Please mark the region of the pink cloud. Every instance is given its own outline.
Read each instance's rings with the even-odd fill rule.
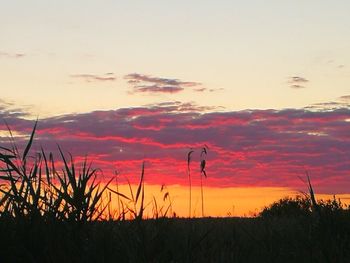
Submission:
[[[208,174],[207,184],[215,186],[286,186],[300,189],[304,186],[297,176],[302,176],[307,169],[311,175],[316,189],[326,193],[340,193],[350,190],[350,121],[350,108],[319,111],[312,111],[304,109],[266,110],[253,110],[218,112],[207,112],[205,108],[198,107],[192,104],[183,104],[176,102],[145,107],[127,108],[78,114],[70,114],[43,119],[39,121],[37,139],[33,149],[40,149],[40,144],[49,151],[57,152],[56,142],[64,149],[71,152],[75,156],[88,156],[98,166],[104,170],[105,176],[110,176],[114,169],[136,181],[139,175],[141,162],[146,159],[146,176],[148,183],[186,184],[186,156],[190,148],[194,148],[193,162],[194,184],[198,183],[200,148],[205,144],[209,146],[206,170]],[[29,133],[34,123],[21,116],[12,116],[4,110],[2,117],[7,116],[9,125],[16,131]],[[18,138],[20,145],[25,143],[22,138]],[[1,137],[2,144],[8,142]]]

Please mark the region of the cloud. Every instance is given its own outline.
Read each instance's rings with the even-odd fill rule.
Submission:
[[[184,90],[185,89],[179,86],[165,86],[155,85],[149,86],[145,85],[141,85],[139,86],[134,87],[134,92],[136,88],[137,92],[159,93],[177,93]]]
[[[294,84],[290,86],[291,88],[296,89],[302,89],[307,87],[301,85],[295,84]]]
[[[106,111],[97,111],[86,113],[61,115],[42,119],[39,122],[34,149],[40,150],[41,145],[48,151],[57,152],[56,142],[64,149],[70,152],[79,160],[87,154],[94,164],[102,169],[106,177],[113,174],[115,167],[122,174],[137,182],[141,161],[146,160],[146,179],[148,183],[186,184],[186,157],[189,149],[194,147],[193,164],[194,184],[199,184],[199,167],[196,163],[199,159],[199,150],[205,144],[209,146],[207,169],[208,175],[206,184],[213,186],[286,186],[299,190],[305,187],[298,178],[308,171],[318,192],[329,193],[338,193],[350,191],[350,165],[349,161],[350,151],[350,107],[324,110],[304,109],[219,111],[189,103],[175,101],[133,108],[123,108]],[[34,121],[29,121],[20,115],[11,115],[9,111],[3,110],[1,118],[6,117],[11,128],[21,134],[30,134]],[[8,140],[0,137],[1,145],[6,145]],[[27,140],[18,138],[19,144],[23,146]]]
[[[350,95],[346,95],[339,97],[340,100],[345,101],[350,101]]]
[[[207,91],[207,88],[201,87],[199,88],[192,89],[196,92],[203,92]]]
[[[188,102],[184,103],[179,101],[170,101],[166,102],[158,103],[154,104],[150,104],[146,105],[147,112],[151,109],[163,112],[172,112],[176,113],[180,112],[184,113],[185,112],[198,112],[202,113],[210,111],[221,110],[225,108],[221,106],[200,106],[193,102]]]
[[[307,78],[296,76],[292,76],[294,77],[290,77],[290,81],[294,83],[306,83],[310,81],[306,79]]]
[[[29,116],[29,113],[24,108],[18,107],[12,102],[9,102],[0,98],[0,120],[3,119],[16,118],[20,117],[24,117]],[[27,106],[26,106],[27,108],[29,107]]]
[[[306,88],[305,85],[305,84],[309,82],[309,80],[303,77],[297,76],[291,76],[293,77],[289,77],[288,83],[290,84],[290,88],[297,89],[301,89]]]
[[[209,92],[224,91],[224,88],[218,88],[214,89],[209,89]]]
[[[87,74],[74,74],[70,75],[70,77],[84,80],[87,82],[100,82],[111,81],[115,81],[116,79],[114,73],[107,73],[103,75]]]
[[[185,90],[187,88],[196,88],[202,84],[197,82],[193,82],[181,81],[177,79],[163,78],[140,74],[136,73],[132,73],[134,74],[129,74],[124,77],[131,86],[132,88],[132,93],[178,93]]]
[[[210,93],[215,92],[221,91],[225,90],[222,88],[210,88],[210,89],[203,87],[197,87],[199,88],[194,88],[193,91],[198,92],[212,92]]]
[[[23,53],[17,53],[1,52],[0,50],[0,58],[16,58],[14,59],[23,58],[25,56],[27,56]]]

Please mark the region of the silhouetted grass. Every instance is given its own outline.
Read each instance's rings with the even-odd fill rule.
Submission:
[[[232,218],[212,218],[194,219],[166,218],[154,220],[110,221],[99,221],[87,223],[78,228],[67,222],[41,222],[0,220],[1,237],[0,242],[0,253],[2,262],[321,262],[349,262],[350,256],[350,236],[349,214],[341,215],[333,215],[320,225],[316,225],[311,217]]]
[[[103,206],[102,197],[113,178],[103,186],[96,182],[97,178],[97,170],[91,168],[86,159],[78,170],[71,155],[69,162],[59,147],[58,147],[64,167],[59,171],[56,170],[53,156],[51,153],[48,160],[43,149],[33,157],[28,156],[33,140],[37,123],[36,123],[24,151],[22,156],[15,144],[10,148],[1,147],[0,160],[1,170],[2,174],[0,179],[5,183],[0,185],[0,191],[2,195],[0,199],[0,205],[1,217],[12,217],[17,220],[37,220],[41,219],[63,221],[85,222],[100,219],[108,206]]]

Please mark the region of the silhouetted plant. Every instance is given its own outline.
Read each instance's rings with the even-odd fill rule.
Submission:
[[[100,219],[108,205],[102,206],[102,197],[113,178],[102,187],[96,182],[97,176],[97,170],[91,168],[91,164],[87,165],[87,160],[84,161],[80,170],[76,170],[72,155],[68,163],[60,147],[59,150],[64,165],[60,173],[56,170],[53,155],[50,153],[48,160],[43,149],[33,157],[29,156],[37,125],[36,121],[29,140],[26,145],[23,154],[20,154],[10,131],[12,144],[12,149],[4,147],[0,147],[2,151],[0,154],[1,175],[0,179],[6,183],[0,185],[0,191],[3,195],[1,196],[0,203],[1,216],[8,216],[16,218],[23,218],[32,219],[37,218],[74,221],[81,222],[96,220]]]
[[[130,197],[112,189],[108,187],[108,190],[126,200],[126,203],[120,200],[120,204],[122,208],[122,212],[121,213],[123,221],[125,219],[127,214],[131,215],[131,218],[134,219],[140,220],[142,219],[145,208],[145,204],[144,203],[145,199],[144,184],[145,164],[143,161],[142,165],[141,174],[138,186],[136,191],[136,195],[135,195],[130,182],[128,178],[125,178],[129,187],[129,191]]]
[[[346,206],[341,203],[340,199],[337,200],[334,195],[333,200],[318,200],[318,210],[316,211],[312,208],[314,207],[311,198],[307,196],[301,196],[299,195],[295,197],[286,197],[279,200],[266,207],[260,212],[259,216],[266,217],[279,217],[302,216],[308,216],[315,213],[321,216],[328,214],[333,214],[346,211]]]
[[[206,168],[205,170],[206,166],[207,148],[206,144],[202,149],[200,156],[200,179],[201,193],[202,213],[202,217],[204,217],[204,202],[203,185],[203,174],[205,178],[207,177]]]
[[[189,187],[189,218],[191,218],[191,213],[192,207],[191,209],[192,195],[192,190],[191,175],[190,164],[191,160],[191,156],[194,151],[192,150],[191,149],[188,153],[187,158],[187,169],[188,173]]]
[[[204,203],[203,184],[203,175],[206,179],[207,175],[206,170],[206,160],[208,148],[207,145],[203,145],[205,147],[201,148],[200,159],[200,181],[201,199],[201,203],[202,217],[204,217]],[[189,185],[189,216],[190,218],[192,213],[191,208],[192,190],[191,175],[190,164],[192,159],[192,155],[195,151],[191,149],[188,153],[187,156],[187,166]]]
[[[173,218],[175,214],[173,213],[172,206],[172,202],[169,191],[168,191],[166,186],[164,185],[166,184],[162,184],[160,191],[162,194],[163,192],[162,202],[163,200],[163,205],[159,206],[157,201],[155,197],[153,195],[152,205],[153,203],[153,210],[152,208],[153,213],[153,217],[154,219],[163,218],[167,217],[169,213]],[[168,202],[167,206],[164,206],[164,204],[167,200]]]
[[[319,213],[319,207],[317,203],[315,195],[311,182],[308,171],[306,171],[307,183],[308,183],[309,195],[311,201],[312,209],[315,212]]]
[[[306,216],[311,214],[311,207],[312,207],[310,199],[302,196],[297,196],[295,197],[286,197],[279,200],[266,207],[261,211],[259,215],[263,217],[280,217],[301,216]]]

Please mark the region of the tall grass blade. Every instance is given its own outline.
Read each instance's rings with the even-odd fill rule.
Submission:
[[[318,206],[315,196],[313,188],[311,182],[308,172],[306,170],[307,182],[308,180],[308,185],[310,196],[311,201],[313,209],[315,210],[313,211],[318,211]]]
[[[115,194],[128,200],[129,201],[131,201],[131,199],[125,195],[117,191],[116,191],[109,187],[107,187],[108,190]]]
[[[13,153],[15,153],[18,157],[19,153],[18,149],[15,143],[14,137],[13,136],[12,131],[7,122],[6,121],[5,119],[4,122],[9,132],[10,136],[10,141],[12,145],[12,149]]]
[[[144,172],[144,161],[142,164],[142,168],[140,180],[137,191],[136,196],[135,202],[137,203],[143,184]]]
[[[139,211],[137,214],[137,219],[141,220],[143,215],[144,207],[144,168],[145,162],[142,163],[142,168],[140,180],[136,195],[135,203],[135,207],[139,199],[140,194],[141,192],[141,199]]]
[[[37,119],[34,125],[34,128],[33,129],[29,140],[24,151],[22,159],[23,161],[26,160],[26,157],[30,149],[31,148],[35,133],[38,121]]]
[[[50,171],[47,159],[44,151],[42,147],[41,149],[41,151],[44,161],[44,162],[46,173],[46,179],[48,184],[50,185],[51,183],[50,175]]]

